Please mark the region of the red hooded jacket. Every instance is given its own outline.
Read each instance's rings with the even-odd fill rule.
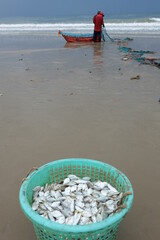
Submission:
[[[103,20],[103,16],[100,12],[100,14],[95,15],[93,19],[94,27],[94,31],[101,32],[102,28],[103,23],[104,24]]]

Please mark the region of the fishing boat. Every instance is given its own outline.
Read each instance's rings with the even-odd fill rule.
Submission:
[[[73,34],[65,32],[59,31],[58,34],[58,36],[62,35],[67,42],[92,42],[93,40],[93,34],[79,34],[73,33]]]

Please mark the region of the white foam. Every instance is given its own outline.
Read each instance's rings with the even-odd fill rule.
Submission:
[[[160,18],[149,18],[149,20],[157,22],[160,22]]]
[[[0,33],[12,33],[16,32],[20,33],[27,32],[56,32],[60,30],[71,32],[77,32],[92,33],[95,26],[91,23],[86,23],[82,22],[84,23],[42,23],[34,24],[36,23],[15,24],[0,24]],[[105,23],[106,28],[109,32],[118,34],[125,33],[133,34],[136,33],[141,33],[152,34],[152,33],[156,34],[160,34],[160,21],[155,21],[157,22],[147,22],[119,23]]]

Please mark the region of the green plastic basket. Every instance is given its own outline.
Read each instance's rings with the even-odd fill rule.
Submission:
[[[39,214],[32,210],[32,203],[33,189],[38,185],[42,186],[48,183],[56,182],[60,182],[70,174],[74,174],[80,177],[89,176],[93,182],[99,180],[108,182],[118,190],[118,191],[125,192],[129,191],[133,193],[132,185],[126,176],[121,172],[117,169],[105,163],[98,161],[86,159],[76,159],[67,159],[54,161],[43,166],[32,172],[22,184],[20,189],[19,198],[21,207],[24,213],[29,219],[33,224],[36,234],[38,240],[55,240],[59,239],[64,240],[78,240],[82,239],[89,240],[114,240],[116,237],[119,225],[122,220],[127,213],[130,209],[132,205],[133,199],[133,194],[129,195],[124,198],[123,203],[126,203],[127,207],[118,213],[116,213],[112,216],[107,219],[100,222],[87,225],[83,226],[72,226],[64,224],[60,224],[52,222],[40,216]]]

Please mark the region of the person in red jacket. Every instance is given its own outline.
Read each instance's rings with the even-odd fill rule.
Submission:
[[[99,11],[96,13],[98,14],[93,17],[94,28],[94,32],[93,41],[98,42],[96,41],[101,42],[101,37],[102,25],[104,28],[104,23],[103,19],[104,15],[103,12]]]

